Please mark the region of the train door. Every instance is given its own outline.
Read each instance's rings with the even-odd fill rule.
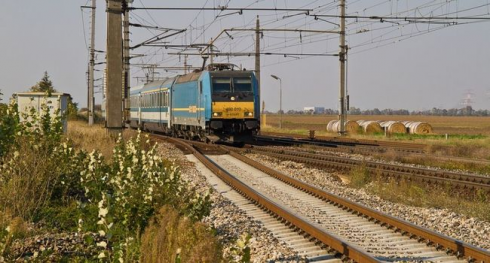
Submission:
[[[163,127],[162,122],[163,102],[163,92],[161,86],[160,88],[156,96],[157,96],[159,116],[159,121],[158,125],[160,126],[161,124]]]
[[[202,112],[201,110],[203,105],[202,104],[201,98],[202,96],[202,80],[198,82],[198,87],[197,106],[197,114],[198,124],[202,125],[201,124]]]
[[[141,120],[142,114],[142,109],[141,111],[142,103],[142,97],[141,92],[138,96],[138,126],[140,126],[141,128],[142,122],[142,118]]]

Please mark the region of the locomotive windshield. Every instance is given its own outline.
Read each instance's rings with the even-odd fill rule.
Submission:
[[[226,78],[221,77],[219,78],[213,78],[213,93],[219,93],[242,92],[252,92],[252,86],[251,79],[249,78],[244,77]]]
[[[233,87],[235,92],[252,92],[251,78],[234,78],[233,81]]]
[[[227,93],[231,92],[231,79],[229,78],[213,78],[213,93]]]

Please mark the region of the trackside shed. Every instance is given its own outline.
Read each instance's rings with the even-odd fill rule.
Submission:
[[[15,93],[13,97],[18,105],[18,109],[21,117],[21,121],[25,121],[23,118],[24,113],[29,114],[33,108],[38,113],[42,111],[42,106],[45,105],[49,108],[49,112],[53,118],[57,114],[64,116],[68,108],[68,101],[71,96],[66,93],[53,93],[48,97],[45,93],[39,92],[23,92],[21,93]],[[67,129],[67,122],[66,118],[63,118],[63,129],[65,133]]]

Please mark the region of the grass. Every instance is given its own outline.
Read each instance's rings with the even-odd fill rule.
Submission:
[[[73,146],[78,149],[83,149],[88,152],[92,152],[93,150],[97,150],[102,153],[103,156],[110,159],[113,150],[116,145],[116,138],[106,130],[102,124],[94,124],[93,126],[89,126],[86,122],[82,121],[69,121],[68,126],[67,137],[73,142]],[[136,135],[136,131],[127,129],[124,129],[122,135],[123,133],[123,139],[126,140]]]
[[[479,135],[490,136],[490,117],[473,117],[463,116],[459,117],[455,116],[425,116],[411,115],[407,116],[403,115],[349,115],[348,120],[378,120],[385,121],[389,120],[402,121],[417,121],[426,122],[432,125],[434,129],[434,133],[442,135],[446,134],[453,135],[461,134],[470,135]],[[288,129],[295,129],[316,130],[318,131],[325,130],[329,121],[339,118],[335,115],[287,115],[283,115],[283,128]],[[279,127],[280,116],[276,114],[267,114],[267,126],[272,127]]]
[[[195,222],[186,216],[182,216],[183,211],[178,211],[174,208],[167,205],[160,209],[158,214],[151,219],[149,226],[142,230],[143,234],[138,242],[142,242],[139,248],[141,257],[140,262],[219,262],[221,259],[221,248],[217,239],[211,231],[203,224],[199,222]],[[73,142],[76,148],[81,148],[87,151],[98,150],[106,157],[112,156],[112,151],[116,145],[114,138],[106,132],[105,128],[101,125],[96,125],[89,127],[85,122],[75,121],[69,122],[68,136]],[[132,130],[123,130],[123,139],[126,140],[138,133]],[[58,213],[59,215],[55,218],[63,217],[64,213]],[[183,193],[181,197],[185,201],[186,197]],[[47,211],[51,213],[57,211]]]
[[[185,183],[181,181],[179,172],[169,168],[165,160],[160,160],[143,137],[141,141],[127,140],[137,132],[129,130],[123,132],[124,142],[116,144],[116,138],[110,134],[100,125],[89,126],[82,121],[69,121],[68,134],[46,132],[41,134],[17,132],[18,137],[12,147],[0,160],[0,260],[11,261],[18,257],[16,253],[23,253],[23,248],[12,248],[13,241],[22,243],[28,237],[38,233],[78,232],[82,233],[97,232],[99,240],[85,240],[88,249],[80,248],[76,255],[64,256],[55,251],[48,249],[56,261],[62,260],[71,261],[89,262],[102,254],[107,256],[111,253],[115,263],[122,250],[126,261],[133,262],[139,259],[141,251],[155,244],[175,245],[182,250],[181,258],[183,262],[215,262],[220,259],[221,247],[211,231],[204,224],[194,222],[202,219],[210,208],[209,196],[199,195]],[[147,225],[149,218],[164,205],[173,207],[164,209],[151,226]],[[159,254],[151,262],[175,262],[171,252],[166,261],[163,254]],[[107,240],[108,248],[101,254],[94,252],[101,240]],[[144,231],[145,235],[155,237],[140,247],[140,234]],[[82,149],[88,151],[98,150],[107,158],[103,158],[96,154],[86,154]],[[46,261],[48,256],[45,251],[35,261]],[[66,137],[72,142],[67,144]],[[108,177],[114,181],[105,181]],[[114,148],[118,149],[113,155]]]
[[[409,134],[390,135],[378,134],[369,135],[365,134],[353,134],[347,136],[356,139],[370,139],[392,141],[402,141],[427,144],[429,153],[442,156],[453,156],[484,159],[490,160],[490,117],[452,117],[430,116],[358,116],[352,115],[348,119],[359,120],[375,120],[420,121],[427,122],[433,126],[434,130],[434,134],[423,135]],[[326,126],[330,120],[337,119],[337,116],[329,115],[283,115],[283,129],[279,129],[279,115],[269,114],[267,117],[267,124],[262,126],[262,131],[267,132],[274,132],[292,134],[309,135],[309,130],[315,130],[316,136],[337,136],[337,134],[326,132]],[[446,140],[446,134],[448,134],[448,138]]]
[[[221,249],[217,239],[203,223],[193,223],[188,219],[179,215],[179,213],[170,207],[163,207],[153,219],[149,226],[145,231],[142,237],[141,254],[141,262],[180,262],[184,263],[203,262],[221,262]]]
[[[353,169],[349,175],[350,181],[349,185],[352,187],[365,189],[368,193],[376,195],[387,201],[418,207],[447,209],[453,212],[476,218],[490,222],[490,198],[486,192],[480,190],[469,192],[464,192],[456,191],[449,186],[429,186],[409,181],[383,177],[371,173],[364,167],[360,167]]]
[[[468,155],[461,153],[456,153],[452,154],[447,152],[452,150],[450,149],[445,149],[437,153],[436,156],[416,155],[405,154],[392,151],[389,151],[385,153],[376,154],[374,157],[381,160],[388,161],[393,161],[401,163],[410,164],[416,164],[424,166],[434,167],[438,167],[443,169],[452,170],[460,170],[467,171],[472,173],[481,174],[490,174],[490,165],[485,163],[473,162],[459,162],[451,160],[443,159],[438,159],[437,156],[469,156],[474,156],[478,151]],[[454,148],[460,151],[464,151],[465,146],[461,148]]]

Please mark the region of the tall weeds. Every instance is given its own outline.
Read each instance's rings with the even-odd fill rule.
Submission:
[[[206,262],[212,263],[221,261],[221,251],[219,243],[209,230],[201,223],[193,222],[185,217],[183,217],[174,209],[168,206],[161,209],[151,222],[142,237],[142,245],[141,262],[177,262],[177,260],[183,263]]]
[[[181,179],[178,168],[168,161],[163,159],[156,154],[156,146],[139,133],[133,138],[123,139],[122,134],[117,141],[109,137],[94,135],[92,143],[100,146],[109,141],[111,146],[102,147],[105,152],[110,148],[112,153],[106,158],[96,149],[89,153],[84,150],[75,150],[72,142],[88,142],[77,138],[70,140],[63,136],[60,116],[51,116],[46,106],[40,113],[32,111],[24,116],[20,116],[13,103],[0,118],[0,130],[5,137],[12,138],[8,143],[3,141],[0,159],[0,257],[5,256],[5,260],[14,260],[8,254],[8,247],[12,240],[21,237],[12,233],[14,218],[18,218],[23,222],[42,222],[45,226],[55,228],[59,231],[76,231],[86,238],[86,243],[98,250],[97,254],[82,254],[81,261],[90,260],[109,262],[136,261],[140,258],[141,235],[149,223],[150,218],[163,206],[173,207],[181,216],[187,217],[190,222],[194,222],[209,214],[210,208],[209,195],[199,195]],[[87,130],[83,132],[71,132],[72,137],[83,136],[92,131]],[[97,233],[97,239],[87,233]]]

